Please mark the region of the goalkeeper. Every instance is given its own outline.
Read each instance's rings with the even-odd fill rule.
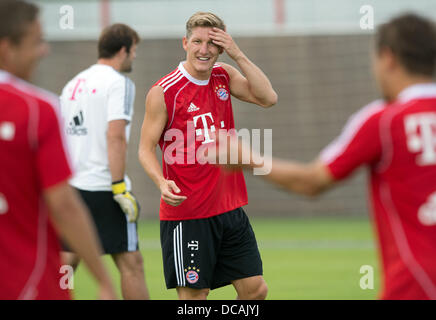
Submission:
[[[78,190],[91,211],[105,254],[111,255],[121,275],[121,286],[123,299],[149,299],[145,279],[143,261],[138,245],[137,224],[139,205],[131,192],[131,182],[125,173],[127,146],[129,139],[135,93],[135,85],[130,79],[122,74],[132,71],[132,64],[136,54],[136,46],[139,41],[137,33],[127,25],[117,24],[105,28],[99,38],[97,63],[82,71],[66,84],[61,95],[61,111],[75,173],[74,177],[70,180],[70,184]],[[80,258],[64,246],[63,261],[76,269]]]

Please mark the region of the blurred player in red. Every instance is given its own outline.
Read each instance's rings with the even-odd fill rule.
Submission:
[[[323,150],[317,160],[306,164],[272,159],[272,172],[264,178],[290,191],[307,195],[317,195],[349,176],[360,166],[368,167],[370,177],[371,203],[378,239],[383,272],[381,299],[436,299],[436,85],[433,80],[436,60],[436,33],[434,25],[424,18],[411,14],[406,14],[395,18],[378,29],[373,60],[374,73],[384,99],[369,104],[351,117],[339,137]],[[244,149],[240,147],[240,158]],[[247,167],[256,167],[253,163]]]
[[[68,184],[71,171],[58,116],[58,100],[55,96],[28,83],[32,73],[39,60],[47,53],[48,48],[42,37],[41,27],[36,6],[22,1],[5,0],[0,2],[0,185],[0,299],[70,299],[70,293],[62,279],[65,275],[61,270],[61,264],[59,255],[60,247],[55,229],[83,258],[99,283],[100,297],[106,299],[116,298],[111,282],[99,256],[101,251],[88,211]]]
[[[220,129],[234,129],[234,121],[230,94],[244,101],[267,107],[276,103],[277,96],[265,74],[246,57],[226,31],[223,21],[214,14],[200,12],[193,15],[186,24],[186,36],[182,39],[187,58],[172,72],[158,81],[148,94],[146,101],[146,112],[142,128],[139,156],[143,167],[161,191],[160,217],[161,221],[161,240],[164,264],[164,270],[167,288],[177,288],[179,299],[206,299],[209,291],[232,283],[240,299],[264,299],[267,293],[267,287],[262,275],[262,263],[254,233],[242,207],[248,203],[243,172],[226,173],[221,168],[197,162],[195,153],[214,142],[214,135]],[[215,62],[224,51],[234,60],[245,76],[232,66]],[[158,143],[163,153],[163,173],[155,154]],[[180,147],[176,153],[182,156],[172,162],[173,151],[176,146]],[[182,145],[178,145],[173,139],[173,134],[180,134]]]

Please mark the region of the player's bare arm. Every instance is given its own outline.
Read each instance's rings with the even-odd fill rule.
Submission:
[[[128,145],[125,132],[127,121],[123,119],[113,120],[108,123],[108,128],[106,136],[107,140],[107,146],[109,169],[111,173],[112,184],[112,188],[114,196],[114,200],[119,203],[120,207],[127,216],[129,222],[133,222],[137,220],[139,213],[138,204],[136,198],[126,189],[126,185],[124,181],[125,169],[126,169],[127,145]]]
[[[124,179],[125,169],[126,165],[127,145],[126,135],[125,134],[126,120],[113,120],[108,123],[107,138],[108,157],[110,172],[111,170],[112,181],[120,181]]]
[[[286,191],[308,196],[316,196],[322,193],[334,185],[334,180],[329,171],[321,161],[315,160],[309,163],[304,163],[293,161],[277,159],[272,158],[272,161],[270,173],[262,176],[264,179],[269,181],[286,190]],[[246,168],[262,167],[264,164],[258,164],[251,161],[249,164],[243,165],[226,165],[237,168],[239,167]],[[239,159],[243,159],[241,155]]]
[[[100,288],[99,295],[101,299],[115,299],[117,298],[110,279],[101,259],[102,249],[96,236],[96,231],[93,223],[90,218],[89,214],[86,207],[82,202],[76,193],[65,181],[44,191],[44,197],[47,204],[55,227],[62,238],[66,240],[69,246],[84,260],[92,274],[98,281]]]
[[[159,189],[160,190],[162,199],[168,204],[174,206],[180,205],[187,197],[182,195],[176,195],[182,192],[175,183],[174,181],[165,179],[162,173],[161,167],[156,156],[156,148],[167,123],[168,119],[162,87],[156,86],[151,89],[147,96],[145,106],[145,114],[141,130],[141,135],[139,147],[139,159],[144,169]]]
[[[273,158],[271,160],[271,171],[266,175],[262,175],[263,178],[283,188],[287,191],[309,196],[315,196],[329,189],[335,182],[330,172],[323,162],[317,159],[309,163],[302,163],[294,161],[277,159]],[[222,166],[232,170],[237,169],[250,169],[263,167],[265,164],[257,160],[263,158],[239,138],[221,133],[217,138],[218,144],[225,142],[226,148],[217,148],[215,152],[208,154],[204,159],[213,163],[221,163]],[[236,161],[231,161],[231,155],[237,155]],[[263,161],[268,161],[265,157]],[[226,159],[224,164],[222,159]],[[249,161],[244,161],[244,159],[249,159]]]
[[[276,159],[273,159],[271,172],[263,177],[290,192],[296,193],[309,196],[315,196],[325,191],[334,184],[334,180],[326,166],[319,160],[315,160],[309,163],[301,163],[293,161],[288,161]]]
[[[213,43],[223,48],[224,51],[235,61],[242,72],[242,74],[235,68],[227,64],[222,63],[222,65],[230,76],[230,88],[232,95],[241,100],[244,101],[256,104],[263,107],[270,107],[277,103],[278,96],[272,87],[271,83],[262,70],[249,60],[247,56],[242,52],[229,34],[221,29],[213,28],[209,33],[210,38],[213,40]]]

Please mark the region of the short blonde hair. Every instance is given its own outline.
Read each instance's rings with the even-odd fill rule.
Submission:
[[[220,18],[216,15],[212,13],[208,12],[197,12],[190,17],[186,24],[186,37],[189,38],[192,34],[192,30],[197,27],[215,27],[225,31],[226,27],[222,19]]]

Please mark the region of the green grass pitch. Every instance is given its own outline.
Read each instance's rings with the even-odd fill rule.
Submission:
[[[267,299],[376,299],[379,287],[379,268],[372,227],[367,219],[337,218],[319,218],[313,219],[279,218],[275,219],[253,218],[251,222],[256,235],[263,262],[264,276],[269,288]],[[139,225],[140,248],[144,258],[146,277],[151,299],[165,300],[177,298],[175,290],[167,290],[165,286],[159,237],[159,223],[157,219],[141,221]],[[74,276],[74,299],[96,299],[96,285],[82,263]],[[374,267],[374,289],[362,290],[359,284],[362,276],[360,269],[364,264]],[[236,295],[232,285],[211,291],[208,299],[235,299]],[[111,273],[121,298],[118,272],[110,256],[105,256],[105,262]]]

